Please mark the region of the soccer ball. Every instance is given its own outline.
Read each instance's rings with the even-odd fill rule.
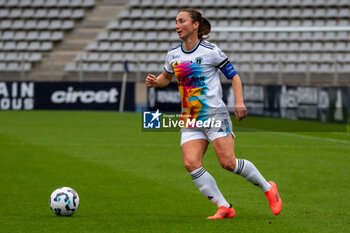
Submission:
[[[51,209],[56,215],[61,216],[70,216],[74,214],[78,208],[79,206],[79,197],[76,191],[68,187],[62,187],[57,189],[51,194],[50,199],[50,207]]]

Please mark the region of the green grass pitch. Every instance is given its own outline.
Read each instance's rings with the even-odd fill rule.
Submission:
[[[236,157],[251,160],[266,178],[276,182],[284,203],[283,210],[279,216],[275,216],[271,213],[264,195],[261,191],[240,177],[232,174],[221,168],[210,145],[202,165],[213,175],[226,199],[235,206],[236,214],[235,219],[213,220],[206,220],[207,216],[215,213],[217,208],[200,193],[184,168],[181,155],[179,133],[157,133],[141,132],[141,113],[85,112],[53,111],[2,111],[0,115],[0,232],[188,232],[346,232],[350,232],[350,132],[236,132]],[[61,186],[67,186],[76,190],[80,197],[80,207],[73,217],[56,217],[49,208],[49,197],[52,191]]]

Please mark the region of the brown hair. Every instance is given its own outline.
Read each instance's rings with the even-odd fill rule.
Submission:
[[[200,39],[207,39],[209,38],[208,34],[210,33],[211,29],[211,25],[208,19],[201,14],[198,10],[191,8],[187,8],[180,11],[181,12],[187,12],[192,20],[192,24],[193,23],[197,21],[199,22],[198,37]],[[205,35],[206,35],[206,37],[202,37]]]

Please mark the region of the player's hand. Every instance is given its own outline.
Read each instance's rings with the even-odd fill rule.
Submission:
[[[237,120],[239,121],[245,118],[247,114],[247,110],[244,104],[243,103],[239,104],[236,103],[236,105],[234,111],[235,115]]]
[[[146,77],[145,83],[147,87],[156,87],[157,85],[157,78],[156,76],[152,74],[148,74],[147,79]]]

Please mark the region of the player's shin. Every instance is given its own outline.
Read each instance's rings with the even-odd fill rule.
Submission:
[[[191,176],[193,181],[199,189],[208,199],[219,207],[223,206],[228,207],[230,207],[230,205],[225,199],[218,188],[218,187],[215,180],[214,179],[205,169],[201,167],[201,168],[195,170],[190,173]]]
[[[265,179],[254,165],[250,161],[242,159],[236,159],[236,166],[233,172],[239,175],[244,178],[251,183],[260,188],[262,192],[265,192],[271,189],[271,184],[265,180]]]

